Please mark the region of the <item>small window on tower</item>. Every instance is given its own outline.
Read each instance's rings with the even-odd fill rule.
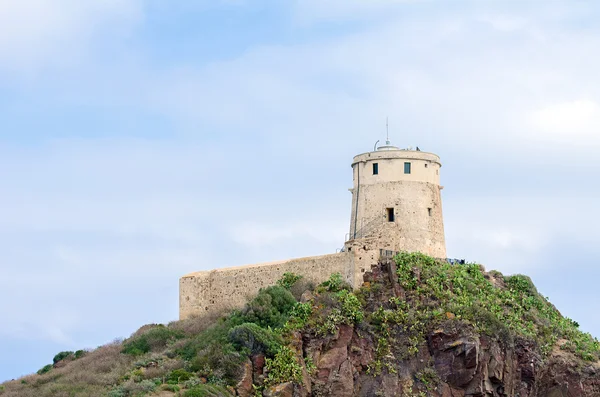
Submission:
[[[373,163],[373,175],[378,175],[378,163]]]
[[[409,162],[405,162],[404,165],[404,174],[411,174],[411,163]]]
[[[426,163],[424,164],[425,168],[428,168],[428,164]]]
[[[386,209],[387,213],[387,218],[388,222],[393,222],[395,221],[394,208],[388,208]]]
[[[428,208],[428,215],[431,216],[432,216],[432,208]]]

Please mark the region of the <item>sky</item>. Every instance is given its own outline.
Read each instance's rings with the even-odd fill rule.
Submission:
[[[128,336],[145,323],[166,323],[178,318],[178,278],[193,271],[336,252],[341,247],[350,222],[351,159],[385,138],[386,116],[393,145],[414,146],[439,154],[442,160],[443,207],[448,256],[481,263],[506,274],[527,273],[563,314],[578,320],[582,329],[600,338],[600,317],[595,315],[600,295],[599,163],[600,135],[600,4],[595,1],[553,0],[540,1],[274,0],[200,0],[188,3],[159,0],[0,0],[0,358],[0,381],[35,372],[60,351],[92,348]]]

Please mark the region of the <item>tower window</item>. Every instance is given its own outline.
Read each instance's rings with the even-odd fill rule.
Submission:
[[[405,162],[404,165],[404,174],[411,174],[411,163],[409,162]]]
[[[388,222],[393,222],[395,221],[394,208],[387,208],[386,210],[387,214],[387,218]]]
[[[378,175],[378,163],[374,163],[372,164],[373,168],[373,175]]]
[[[432,208],[428,208],[428,215],[431,216],[432,216]]]
[[[424,164],[425,168],[428,168],[428,164],[426,163]]]

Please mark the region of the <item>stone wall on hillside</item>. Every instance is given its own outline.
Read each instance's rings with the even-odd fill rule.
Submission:
[[[306,281],[318,284],[326,280],[334,273],[340,273],[350,284],[355,278],[353,273],[353,252],[342,252],[335,254],[300,258],[282,261],[196,272],[183,276],[180,280],[180,320],[193,316],[213,316],[234,309],[240,308],[258,293],[259,289],[273,285],[287,272],[302,275]]]

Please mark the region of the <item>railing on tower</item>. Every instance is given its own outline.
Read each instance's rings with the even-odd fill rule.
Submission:
[[[366,237],[367,236],[376,229],[377,226],[383,224],[383,219],[380,217],[376,217],[365,223],[363,222],[360,229],[354,234],[348,233],[345,236],[345,241],[347,241]],[[339,252],[345,252],[345,246],[339,249],[336,249],[336,253]]]
[[[362,224],[360,229],[356,232],[354,234],[351,239],[354,240],[354,239],[363,238],[369,235],[375,228],[383,223],[383,218],[380,216],[378,216],[365,223]]]

